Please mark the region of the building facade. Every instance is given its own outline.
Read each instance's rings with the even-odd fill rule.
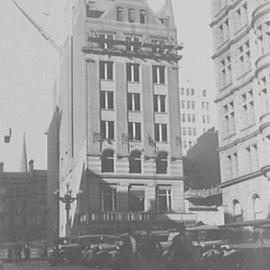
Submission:
[[[269,168],[270,162],[269,156],[270,120],[269,115],[270,67],[270,1],[255,0],[214,0],[213,5],[213,17],[211,25],[213,30],[214,42],[214,53],[213,58],[215,63],[218,113],[219,147],[221,167],[221,182],[226,222],[231,222],[242,220],[264,219],[269,217],[270,196]]]
[[[180,113],[181,125],[182,147],[183,155],[185,156],[190,148],[195,145],[198,138],[210,128],[214,126],[213,115],[213,108],[214,102],[210,95],[209,91],[198,86],[188,81],[185,83],[180,83]]]
[[[47,197],[47,189],[46,185],[47,181],[47,172],[42,170],[34,170],[32,160],[29,163],[29,172],[4,172],[3,163],[1,163],[0,180],[0,237],[1,243],[19,241],[41,241],[46,240],[46,231]]]
[[[158,14],[154,14],[147,4],[145,0],[136,0],[114,1],[105,0],[101,1],[76,1],[73,10],[73,36],[67,41],[60,71],[60,113],[61,117],[60,132],[60,195],[66,192],[65,184],[69,184],[75,196],[79,189],[83,191],[80,199],[72,204],[70,212],[70,222],[66,220],[65,205],[60,202],[60,235],[67,235],[66,224],[70,223],[72,234],[88,233],[96,230],[100,231],[107,224],[146,222],[153,220],[185,220],[193,223],[194,216],[184,214],[184,192],[180,126],[179,113],[178,61],[182,58],[176,53],[181,48],[177,42],[171,2],[168,0]]]

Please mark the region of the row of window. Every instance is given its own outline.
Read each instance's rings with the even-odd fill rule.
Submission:
[[[146,202],[145,195],[145,187],[138,185],[130,185],[128,192],[128,211],[142,212],[146,210],[145,203]],[[166,186],[158,186],[156,189],[156,203],[155,208],[160,212],[169,212],[172,210],[172,206],[171,191],[170,187]],[[102,211],[117,211],[117,189],[113,186],[103,186],[101,190],[101,205]]]
[[[194,135],[192,136],[197,136],[197,129],[195,128],[190,128],[192,127],[186,128],[188,127],[182,127],[182,132],[183,136],[189,135],[190,136]]]
[[[101,171],[104,172],[114,172],[115,170],[115,158],[114,151],[110,149],[107,149],[103,151],[101,159]],[[139,150],[135,150],[133,151],[132,151],[129,157],[129,173],[142,173],[142,154]],[[167,173],[168,165],[168,154],[165,152],[160,152],[157,157],[156,160],[156,174],[165,174]]]
[[[182,122],[191,122],[195,123],[196,121],[196,115],[194,114],[183,114],[185,113],[181,114],[182,120]]]
[[[255,122],[255,116],[254,101],[253,90],[249,90],[239,96],[239,108],[240,106],[239,114],[241,118],[240,125],[239,123],[240,129],[243,129],[250,126],[252,126]],[[236,130],[235,102],[233,101],[232,101],[227,104],[223,106],[223,137],[226,137],[235,134]],[[263,111],[265,107],[268,107],[267,94],[267,90],[263,87],[261,90],[260,94],[260,98],[262,102],[262,109]]]
[[[229,15],[231,19],[225,18],[218,26],[216,30],[216,38],[217,46],[221,45],[222,44],[227,41],[230,37],[230,32],[233,28],[233,32],[235,33],[241,29],[243,27],[248,24],[248,10],[247,3],[245,2],[239,6],[234,10],[232,14],[229,14]],[[233,22],[233,25],[231,25],[231,22]]]
[[[195,91],[194,88],[186,88],[182,87],[181,90],[181,95],[194,96],[195,95]]]
[[[100,128],[102,138],[108,140],[114,140],[115,138],[115,126],[114,128],[115,122],[113,121],[101,121]],[[129,122],[128,125],[128,136],[129,140],[134,141],[141,141],[142,139],[142,124],[138,122]],[[155,135],[154,133],[154,138],[156,142],[168,142],[168,129],[167,124],[162,124],[158,123],[160,124],[154,124],[154,129]]]
[[[152,45],[156,45],[149,48],[143,48],[142,45],[143,41],[141,37],[139,36],[132,35],[128,35],[126,36],[125,37],[125,44],[119,45],[117,46],[125,47],[126,51],[131,52],[138,52],[142,50],[147,51],[151,50],[153,54],[154,53],[164,53],[164,48],[161,46],[157,46],[159,45],[163,45],[166,41],[163,39],[152,39],[151,41]],[[113,50],[116,46],[114,42],[113,42],[115,38],[115,34],[109,33],[100,33],[99,36],[99,43],[98,41],[99,48],[107,50]]]
[[[258,151],[257,144],[253,144],[241,150],[241,155],[240,157],[238,152],[233,153],[227,156],[225,163],[226,165],[226,176],[225,174],[226,180],[230,180],[234,178],[236,178],[240,176],[240,174],[245,174],[258,170],[259,166],[258,161]],[[242,168],[239,168],[239,164],[241,164]],[[238,161],[241,159],[241,162]],[[241,169],[241,172],[238,170]]]
[[[140,71],[139,73],[140,68],[140,64],[133,64],[130,63],[126,64],[126,78],[128,82],[140,82]],[[113,62],[107,61],[100,61],[100,79],[105,80],[113,80]],[[154,65],[153,67],[152,65],[152,82],[156,84],[165,84],[165,66],[158,66]]]
[[[181,106],[184,110],[185,108],[188,109],[195,109],[195,101],[190,101],[182,100],[181,102]]]
[[[100,105],[101,109],[112,110],[114,109],[114,92],[112,91],[101,91],[100,94]],[[128,93],[127,96],[127,103],[128,111],[141,111],[141,95],[138,93]],[[154,112],[160,112],[164,113],[167,111],[166,107],[166,95],[155,95],[153,96],[154,108]]]
[[[128,16],[127,21],[131,23],[138,22],[141,24],[146,24],[147,22],[147,11],[142,9],[141,10],[137,10],[132,8],[130,8],[127,10]],[[116,17],[117,21],[125,21],[125,16],[126,10],[122,7],[117,7],[116,12]]]

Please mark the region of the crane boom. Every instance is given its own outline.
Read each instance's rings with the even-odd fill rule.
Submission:
[[[20,6],[15,0],[11,0],[12,2],[17,8],[24,16],[36,29],[50,45],[57,51],[58,51],[62,56],[63,52],[60,46],[56,43],[54,39],[49,36],[44,29],[37,24]]]

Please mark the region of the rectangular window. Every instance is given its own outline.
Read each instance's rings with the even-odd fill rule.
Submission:
[[[144,207],[145,201],[145,193],[144,186],[131,185],[129,188],[128,195],[128,205],[129,211],[144,211],[145,209],[145,205]]]
[[[193,113],[192,118],[192,122],[195,123],[196,121],[196,117]]]
[[[128,110],[131,111],[140,111],[140,94],[138,93],[128,93],[128,97],[127,95],[128,101]]]
[[[133,9],[129,9],[128,15],[129,19],[129,23],[130,22],[132,23],[135,22],[135,10]]]
[[[182,134],[185,136],[187,134],[186,129],[186,127],[183,127],[182,130]]]
[[[113,80],[113,62],[101,61],[100,62],[100,79],[107,80]]]
[[[196,136],[197,135],[197,131],[196,128],[193,128],[193,136]]]
[[[114,138],[114,122],[112,121],[101,121],[101,125],[100,130],[101,128],[101,134],[104,139],[113,140]]]
[[[167,124],[155,124],[155,141],[160,142],[167,142]]]
[[[153,74],[153,83],[160,84],[165,84],[165,67],[163,66],[153,66],[152,72]]]
[[[140,37],[134,36],[126,36],[126,38],[125,38],[127,42],[126,49],[128,51],[132,51],[136,52],[141,48]]]
[[[195,109],[195,101],[192,101],[191,104],[191,108],[194,109]]]
[[[117,197],[116,188],[112,186],[107,185],[103,185],[101,189],[101,196],[102,202],[101,200],[102,211],[116,211],[117,209]]]
[[[223,131],[225,137],[229,136],[234,134],[236,129],[235,120],[234,103],[235,102],[230,102],[230,103],[224,106],[223,109],[223,114],[224,122],[223,120],[224,128],[223,126],[224,131],[224,133]]]
[[[129,140],[132,141],[141,141],[141,123],[129,122],[128,125],[128,130]]]
[[[99,46],[100,48],[105,49],[112,49],[113,47],[113,43],[114,35],[112,34],[99,34],[100,41]]]
[[[183,110],[185,107],[185,101],[183,99],[181,103],[182,105]]]
[[[249,41],[243,44],[243,45],[239,47],[237,51],[238,57],[238,75],[240,75],[250,70],[251,65],[250,60],[250,50]]]
[[[100,99],[100,103],[101,109],[105,109],[110,110],[114,108],[114,103],[113,92],[111,91],[101,91]]]
[[[117,21],[123,21],[123,8],[122,7],[118,7],[117,10]]]
[[[182,122],[186,122],[186,115],[184,114],[182,114]]]
[[[241,122],[243,127],[244,128],[251,125],[255,123],[254,103],[253,95],[253,91],[251,90],[246,93],[241,95],[241,108],[242,118]]]
[[[146,24],[146,11],[144,10],[140,10],[140,23],[142,24]]]
[[[191,95],[194,96],[195,92],[195,91],[192,87],[191,91]]]
[[[172,205],[171,200],[171,188],[168,186],[158,186],[157,191],[157,210],[160,212],[170,212],[171,210]]]
[[[154,111],[157,112],[166,112],[166,96],[164,95],[154,95]]]
[[[231,58],[232,57],[228,56],[221,61],[220,62],[219,83],[221,89],[222,88],[226,86],[232,82],[232,78],[231,63]],[[206,95],[206,92],[205,93]]]
[[[127,67],[127,81],[130,82],[139,82],[139,64],[130,64],[128,63],[126,67]]]
[[[192,134],[192,128],[188,128],[188,135],[191,136]]]

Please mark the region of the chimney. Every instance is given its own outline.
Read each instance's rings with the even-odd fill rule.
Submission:
[[[31,159],[28,164],[29,166],[29,172],[32,173],[34,169],[34,163],[33,159]]]
[[[0,173],[3,173],[4,171],[4,162],[0,162]]]

